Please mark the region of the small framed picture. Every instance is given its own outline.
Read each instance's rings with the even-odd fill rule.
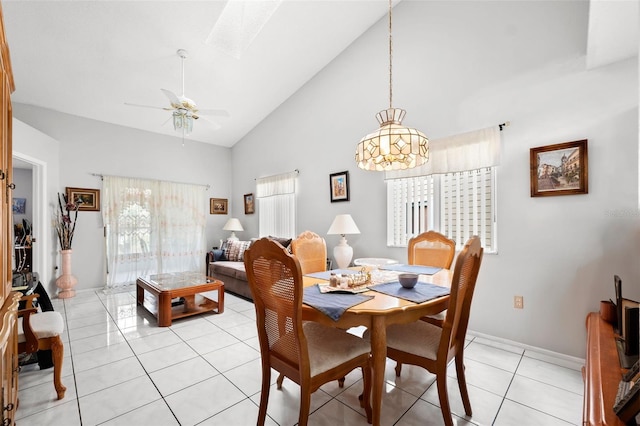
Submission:
[[[344,171],[342,172],[330,174],[330,198],[331,202],[345,201],[349,201],[349,171]]]
[[[255,207],[254,196],[251,192],[250,194],[244,194],[244,206],[245,214],[254,214],[255,210]]]
[[[79,203],[78,211],[100,211],[100,189],[73,188],[71,187],[66,187],[66,194],[68,202]]]
[[[228,214],[228,200],[226,199],[212,198],[210,200],[210,214]]]
[[[26,198],[13,198],[12,201],[12,210],[13,214],[25,214],[26,210]]]
[[[588,194],[588,164],[587,139],[563,143],[530,149],[531,197],[583,194]]]

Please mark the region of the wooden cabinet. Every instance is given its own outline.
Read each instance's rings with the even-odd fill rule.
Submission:
[[[624,422],[619,419],[613,410],[619,384],[625,371],[621,368],[617,350],[615,337],[612,325],[604,321],[598,312],[593,312],[588,315],[586,320],[587,334],[587,345],[586,362],[583,372],[585,386],[584,390],[583,425],[609,425],[624,426]]]
[[[17,389],[18,385],[17,358],[17,311],[20,294],[11,291],[12,281],[12,254],[13,250],[12,231],[12,185],[13,181],[12,172],[12,117],[11,94],[14,90],[14,84],[8,46],[5,34],[2,9],[0,4],[0,247],[0,350],[0,364],[1,394],[0,408],[2,412],[2,425],[15,425],[15,414],[17,407]]]

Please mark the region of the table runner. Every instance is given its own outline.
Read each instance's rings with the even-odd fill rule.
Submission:
[[[421,303],[446,295],[450,294],[450,288],[439,286],[434,284],[418,282],[414,288],[410,289],[402,287],[400,283],[397,281],[395,282],[391,282],[370,286],[369,289],[375,291],[407,300],[416,303]]]
[[[342,274],[356,274],[360,272],[360,271],[348,269],[333,269],[335,270],[317,272],[313,273],[305,274],[305,276],[312,277],[318,279],[322,279],[328,281],[330,278],[331,272],[340,277]]]
[[[420,274],[427,275],[432,275],[436,273],[443,268],[437,267],[417,265],[397,264],[393,264],[391,265],[385,265],[380,267],[379,269],[394,271]]]
[[[372,299],[375,296],[369,296],[360,294],[340,293],[321,293],[317,285],[305,287],[303,297],[303,303],[315,308],[335,321],[339,319],[346,310],[365,301]]]

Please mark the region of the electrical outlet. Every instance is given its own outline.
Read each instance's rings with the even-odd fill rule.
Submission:
[[[514,308],[519,309],[523,309],[524,306],[523,301],[523,296],[514,296]]]

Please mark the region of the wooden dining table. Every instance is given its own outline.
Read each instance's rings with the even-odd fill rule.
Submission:
[[[373,296],[373,298],[347,309],[336,322],[318,310],[303,303],[303,320],[319,322],[325,325],[343,329],[354,327],[365,326],[370,330],[372,365],[372,391],[371,395],[372,413],[372,425],[380,426],[381,418],[382,394],[384,387],[384,380],[387,349],[386,338],[386,329],[389,325],[410,323],[418,320],[425,315],[434,315],[447,309],[449,301],[448,295],[417,304],[400,298],[370,290],[362,294]],[[433,275],[420,275],[419,281],[450,287],[453,271],[442,269]],[[305,287],[314,285],[324,280],[304,275],[303,280]]]

